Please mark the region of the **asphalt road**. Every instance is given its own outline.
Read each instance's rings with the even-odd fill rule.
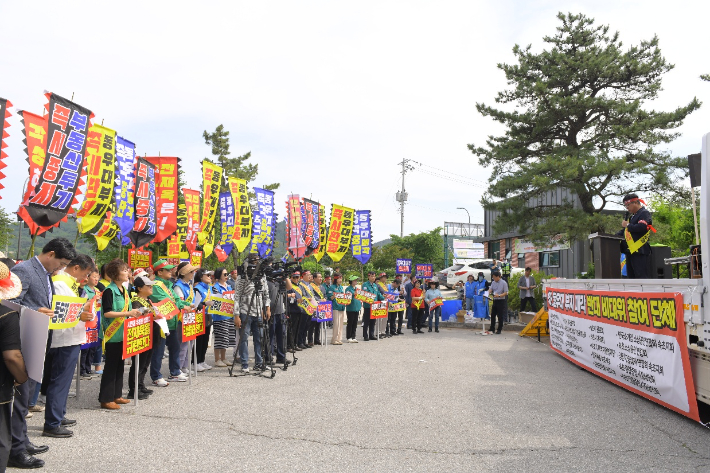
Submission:
[[[98,409],[98,379],[83,382],[79,398],[70,399],[67,416],[78,421],[71,439],[41,438],[42,413],[28,420],[31,441],[51,445],[50,451],[40,456],[47,462],[44,471],[73,473],[95,471],[129,472],[140,471],[198,472],[207,471],[627,471],[707,471],[710,466],[710,430],[584,371],[552,352],[548,346],[512,333],[483,337],[470,330],[444,329],[439,333],[411,334],[374,342],[312,348],[301,353],[298,364],[270,379],[251,376],[230,378],[223,367],[199,376],[191,386],[179,382],[156,391],[148,401],[113,412]]]

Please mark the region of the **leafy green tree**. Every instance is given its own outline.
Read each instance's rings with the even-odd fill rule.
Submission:
[[[10,244],[13,240],[13,223],[9,215],[6,210],[2,207],[0,207],[0,250],[4,251],[9,248]]]
[[[392,245],[403,248],[409,251],[413,260],[413,264],[427,264],[432,263],[437,271],[443,269],[444,260],[443,245],[443,240],[441,234],[442,227],[438,227],[428,232],[424,232],[417,234],[412,234],[402,237],[395,235],[390,235],[391,243],[385,246]],[[395,262],[393,259],[389,265],[393,267]]]
[[[219,124],[213,133],[203,132],[203,137],[207,145],[211,146],[211,152],[219,165],[223,170],[223,177],[220,192],[228,192],[227,177],[232,177],[244,179],[249,183],[254,182],[258,174],[258,164],[246,162],[251,158],[251,151],[245,154],[237,157],[232,157],[230,152],[229,131],[225,130],[223,125]],[[210,255],[204,263],[209,267],[213,267],[225,264],[218,262],[215,255]],[[217,223],[214,227],[215,237],[215,242],[219,242],[221,238],[221,224]],[[280,183],[273,183],[259,187],[269,190],[275,190],[279,188]],[[233,263],[236,266],[241,258],[237,251],[232,251]],[[253,197],[253,192],[250,192],[250,197]],[[215,218],[219,219],[219,215]]]
[[[565,234],[571,239],[583,238],[590,232],[618,229],[618,219],[600,214],[610,202],[619,202],[622,196],[631,192],[669,194],[680,187],[678,180],[687,174],[687,159],[674,157],[657,148],[674,140],[679,134],[676,130],[687,116],[701,106],[695,97],[688,104],[667,112],[654,111],[650,105],[661,89],[661,77],[673,68],[660,53],[658,37],[624,49],[618,33],[609,34],[609,26],[596,26],[593,19],[585,16],[559,13],[560,24],[555,35],[542,38],[549,47],[535,54],[530,47],[513,46],[517,64],[499,64],[510,88],[498,94],[495,100],[503,109],[477,103],[478,112],[504,125],[506,129],[502,136],[489,136],[484,148],[471,143],[468,148],[478,156],[480,165],[492,167],[489,190],[481,200],[483,206],[501,212],[494,229],[498,234],[517,229],[538,242],[551,235]],[[579,206],[567,201],[558,206],[526,207],[527,203],[561,187],[571,189],[579,198]]]
[[[374,248],[371,262],[378,272],[382,271],[387,272],[388,276],[393,277],[395,273],[395,264],[397,258],[403,258],[414,259],[414,252],[410,249],[394,243],[390,243],[379,248]]]
[[[705,75],[701,75],[700,78],[705,81],[710,81],[710,74],[703,74]]]

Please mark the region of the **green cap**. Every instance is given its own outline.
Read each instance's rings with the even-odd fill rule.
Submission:
[[[164,259],[160,259],[154,263],[153,267],[156,272],[163,269],[168,270],[175,268],[175,265],[168,264],[168,262]]]
[[[355,281],[360,279],[356,276],[354,275],[349,278],[349,280],[350,282]]]

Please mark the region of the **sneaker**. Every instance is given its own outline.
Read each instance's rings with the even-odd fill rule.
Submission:
[[[69,430],[65,427],[60,425],[60,426],[54,429],[44,429],[42,435],[47,437],[62,438],[68,438],[73,436],[73,432]]]
[[[27,419],[32,418],[34,414],[31,412],[29,410],[25,417]]]
[[[206,368],[203,367],[202,364],[197,364],[196,367],[196,371],[198,372],[202,372],[206,371]]]
[[[188,377],[185,374],[181,373],[179,375],[175,376],[169,376],[168,381],[180,382],[184,382],[188,381]]]
[[[154,380],[152,384],[159,387],[166,387],[170,384],[163,378],[159,378],[158,380]]]
[[[206,362],[202,362],[204,363],[198,364],[198,366],[201,366],[205,369],[203,370],[208,370],[212,369],[212,366],[208,365]]]
[[[33,406],[29,406],[28,410],[31,412],[35,413],[36,412],[41,412],[45,410],[45,407],[37,405]]]
[[[92,376],[88,374],[83,374],[85,375],[81,375],[80,378],[82,380],[91,380],[92,378]]]
[[[242,367],[241,370],[243,373],[249,373],[250,371],[251,370],[247,367]]]
[[[94,374],[98,375],[102,375],[103,374],[103,370],[97,370],[93,372],[95,373]]]
[[[352,343],[358,343],[358,340],[354,338],[353,340],[352,338]]]
[[[257,364],[254,366],[254,370],[257,371],[271,371],[271,367],[262,363],[263,364]]]
[[[217,360],[214,365],[216,367],[226,367],[228,366],[225,362],[221,360]]]

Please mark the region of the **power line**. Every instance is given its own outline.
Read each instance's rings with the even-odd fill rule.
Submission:
[[[453,172],[446,170],[441,169],[430,165],[418,162],[414,160],[408,160],[420,166],[426,167],[437,171],[456,176],[456,178],[477,182],[483,185],[487,186],[487,182],[472,178],[465,176],[463,176],[458,173]]]

